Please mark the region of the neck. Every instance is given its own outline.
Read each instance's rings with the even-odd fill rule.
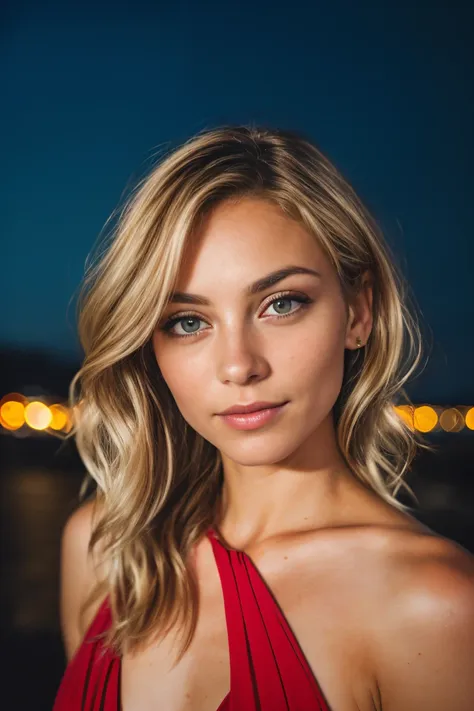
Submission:
[[[215,528],[217,532],[230,547],[243,550],[270,539],[305,531],[326,528],[336,525],[350,510],[362,486],[351,473],[337,447],[335,439],[326,432],[324,437],[325,447],[315,446],[315,440],[309,441],[292,456],[290,461],[281,462],[276,465],[261,465],[249,466],[234,462],[223,456],[224,480]]]

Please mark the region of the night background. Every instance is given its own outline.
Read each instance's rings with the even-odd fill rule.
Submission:
[[[61,419],[70,380],[82,362],[76,331],[76,296],[89,252],[112,228],[114,212],[140,178],[149,171],[162,152],[176,146],[200,130],[224,123],[258,123],[303,131],[343,172],[381,225],[409,283],[425,341],[424,363],[406,389],[414,405],[434,408],[420,411],[419,423],[437,418],[424,437],[437,451],[419,454],[406,478],[419,498],[418,518],[474,553],[474,408],[473,147],[473,8],[461,3],[355,3],[348,0],[327,3],[172,2],[25,2],[21,0],[2,5],[3,139],[0,335],[0,406],[0,466],[2,697],[4,708],[50,710],[65,664],[59,626],[58,591],[60,532],[68,515],[74,510],[85,471],[71,440],[63,440],[68,423]],[[14,423],[16,408],[42,402],[21,427]],[[52,420],[46,406],[59,405]]]

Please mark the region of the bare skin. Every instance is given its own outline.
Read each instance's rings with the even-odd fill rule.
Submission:
[[[398,511],[357,481],[338,450],[331,412],[342,385],[344,348],[355,349],[357,336],[365,345],[372,329],[372,293],[369,273],[359,294],[346,310],[334,268],[311,236],[272,205],[260,200],[219,204],[205,224],[194,247],[186,256],[176,289],[207,297],[211,305],[171,304],[152,338],[157,362],[185,420],[223,453],[224,487],[217,530],[224,545],[247,553],[275,596],[312,669],[330,709],[337,711],[440,711],[450,707],[468,711],[469,703],[449,705],[453,698],[450,683],[467,698],[474,689],[459,690],[468,653],[457,641],[459,631],[474,626],[474,558],[454,543],[440,537],[407,514]],[[222,590],[210,542],[204,537],[196,548],[194,562],[200,587],[201,603],[196,634],[183,659],[173,668],[176,644],[172,637],[122,660],[122,711],[152,711],[160,707],[172,711],[215,711],[230,689],[230,668]],[[90,570],[83,564],[83,585],[72,585],[72,556],[84,555],[84,544],[76,554],[73,542],[75,525],[86,542],[88,516],[86,507],[72,518],[63,540],[63,626],[68,654],[72,655],[85,631],[77,628],[77,600],[92,581]],[[257,430],[236,431],[215,414],[236,403],[289,401],[280,418]],[[259,294],[246,295],[245,288],[257,279],[287,265],[304,265],[322,275],[294,274]],[[291,291],[280,299],[294,299],[303,293],[312,303],[283,319],[275,309],[275,294]],[[192,312],[199,334],[174,338],[159,327],[171,316],[181,315],[172,332],[182,334],[186,312]],[[424,675],[431,679],[444,668],[449,680],[430,694]],[[446,659],[433,656],[445,633],[455,652]],[[434,628],[437,635],[433,641],[425,631]],[[419,601],[432,617],[420,614]],[[449,658],[457,660],[451,673]]]

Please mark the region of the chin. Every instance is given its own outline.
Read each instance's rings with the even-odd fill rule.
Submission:
[[[219,448],[223,455],[237,464],[244,466],[257,466],[277,464],[291,455],[295,451],[294,440],[283,442],[281,435],[277,436],[272,433],[265,442],[257,442],[255,436],[249,437],[247,442],[243,442],[234,446],[228,446],[224,445]]]

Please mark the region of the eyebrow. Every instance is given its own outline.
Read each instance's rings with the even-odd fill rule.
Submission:
[[[267,289],[291,275],[298,274],[309,274],[321,278],[322,275],[317,271],[306,267],[290,265],[279,269],[257,280],[246,288],[246,295],[251,296],[261,292]],[[173,303],[184,303],[208,306],[212,303],[205,297],[199,295],[177,291],[170,295],[169,301]]]

